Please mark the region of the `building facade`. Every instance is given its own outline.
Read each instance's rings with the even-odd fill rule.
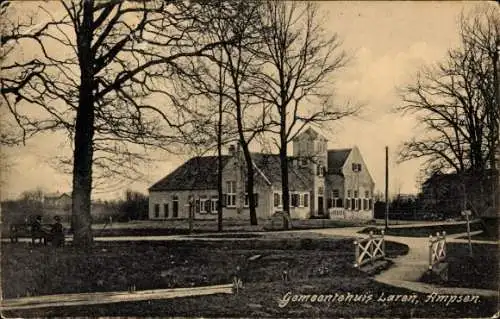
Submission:
[[[373,219],[373,194],[374,182],[357,147],[349,149],[327,150],[327,139],[310,127],[293,140],[293,156],[288,156],[290,201],[290,214],[292,218],[304,219],[316,216],[327,216],[338,219]],[[158,220],[188,218],[191,212],[196,219],[216,219],[218,200],[217,191],[217,156],[204,156],[191,159],[149,188],[149,218]],[[252,158],[254,169],[254,196],[256,200],[256,212],[258,218],[267,219],[275,213],[283,210],[281,190],[281,168],[279,156],[275,154],[252,153]],[[249,219],[248,194],[246,190],[246,164],[241,152],[234,145],[223,158],[223,216],[227,219]]]

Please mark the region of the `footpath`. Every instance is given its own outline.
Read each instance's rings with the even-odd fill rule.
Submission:
[[[428,270],[429,246],[429,237],[415,237],[385,236],[385,240],[401,243],[408,246],[410,251],[405,255],[392,259],[393,265],[388,269],[375,276],[374,280],[378,282],[397,287],[403,288],[422,293],[453,294],[457,294],[476,295],[485,297],[498,296],[498,291],[492,290],[455,287],[443,287],[431,284],[419,282],[419,278]],[[359,238],[367,235],[358,233],[365,227],[348,227],[350,228],[328,229],[314,230],[314,232],[334,236],[356,237]],[[468,243],[467,239],[458,239],[467,235],[467,233],[459,233],[457,234],[447,235],[446,239],[448,243]],[[497,245],[497,242],[476,240],[472,240],[471,243]],[[471,233],[472,236],[481,232],[481,231]]]

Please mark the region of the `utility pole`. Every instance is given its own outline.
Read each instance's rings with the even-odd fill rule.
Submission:
[[[388,228],[389,209],[388,196],[388,186],[389,180],[388,161],[388,146],[386,146],[385,149],[385,229],[387,232]]]

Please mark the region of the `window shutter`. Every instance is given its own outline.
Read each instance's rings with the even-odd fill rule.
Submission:
[[[221,203],[222,207],[226,207],[227,205],[227,194],[223,194],[222,198],[222,202]]]
[[[197,199],[195,201],[195,209],[196,213],[199,213],[200,211],[200,201],[201,200]]]

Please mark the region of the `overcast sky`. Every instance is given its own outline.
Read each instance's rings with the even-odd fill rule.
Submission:
[[[329,134],[329,148],[341,148],[357,145],[363,155],[376,184],[376,190],[384,190],[384,147],[389,145],[390,157],[390,193],[414,193],[418,191],[416,179],[421,165],[418,161],[396,164],[398,146],[416,132],[414,119],[391,113],[391,109],[400,102],[395,88],[413,80],[418,68],[444,58],[448,49],[458,45],[458,19],[461,12],[470,10],[477,2],[364,2],[321,2],[320,6],[327,15],[325,28],[339,34],[347,51],[352,52],[353,58],[350,67],[337,76],[336,92],[343,97],[352,97],[365,103],[363,117],[344,121],[335,125],[334,134]],[[71,190],[71,176],[60,174],[49,164],[54,155],[72,151],[61,136],[48,135],[35,138],[23,146],[3,150],[14,165],[10,172],[4,177],[7,181],[0,191],[2,199],[18,196],[22,191],[39,187],[48,192],[66,192]],[[94,198],[110,198],[121,196],[125,186],[146,193],[148,187],[174,169],[185,160],[186,156],[169,156],[165,154],[162,161],[154,165],[144,167],[145,180],[126,184],[104,193],[94,194]],[[38,6],[37,2],[31,1],[31,6]]]

